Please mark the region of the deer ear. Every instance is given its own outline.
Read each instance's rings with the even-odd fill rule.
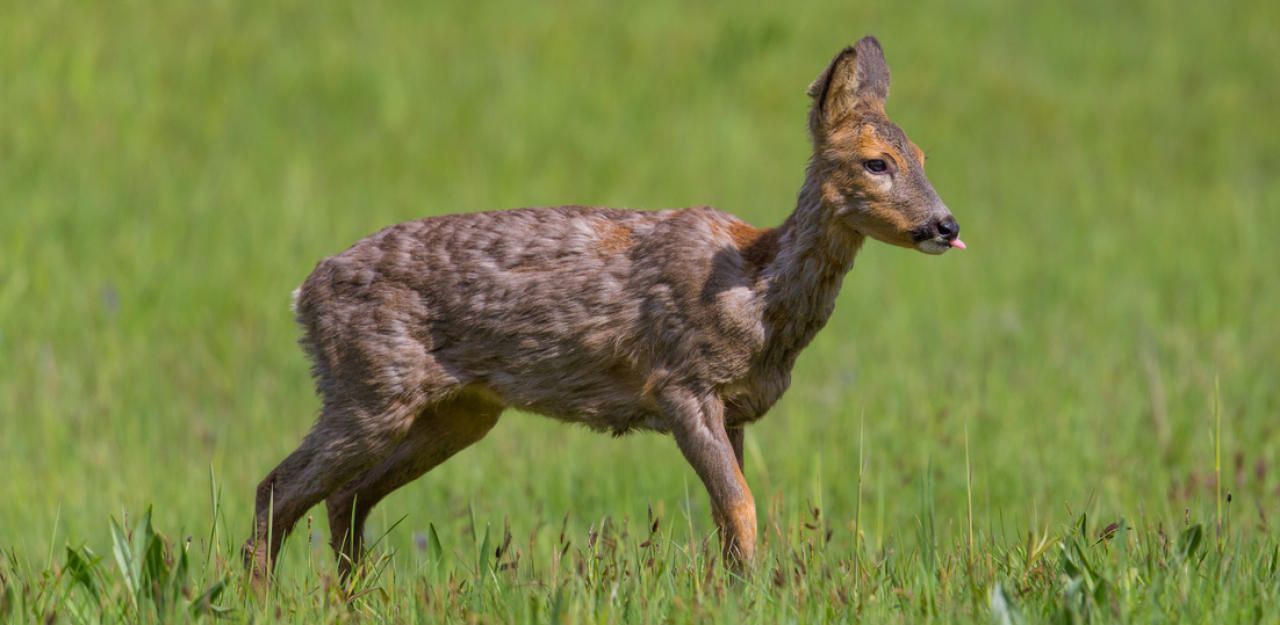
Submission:
[[[890,73],[880,44],[874,37],[868,36],[840,52],[823,72],[809,87],[808,93],[814,100],[811,116],[811,128],[815,133],[832,126],[859,111],[882,111],[889,92]]]

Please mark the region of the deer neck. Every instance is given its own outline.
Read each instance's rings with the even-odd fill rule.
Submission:
[[[789,367],[798,354],[827,322],[831,314],[842,283],[865,239],[863,235],[838,222],[837,210],[824,201],[819,173],[815,164],[811,163],[798,196],[796,209],[778,229],[778,253],[765,273],[765,321],[769,338],[764,357]]]

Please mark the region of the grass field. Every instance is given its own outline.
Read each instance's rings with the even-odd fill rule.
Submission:
[[[1014,622],[1280,623],[1280,248],[1271,239],[1280,222],[1280,6],[1274,3],[1082,2],[1066,5],[930,1],[909,4],[649,3],[629,9],[598,3],[343,3],[0,3],[0,622],[276,621],[649,623]],[[869,32],[880,37],[895,75],[889,113],[929,155],[930,178],[963,225],[969,251],[938,258],[869,243],[846,282],[833,320],[798,363],[791,392],[747,434],[746,474],[757,495],[763,543],[753,576],[735,580],[719,567],[705,493],[669,438],[642,434],[617,439],[510,412],[487,439],[382,503],[370,523],[376,563],[351,589],[337,585],[321,509],[287,543],[276,590],[263,600],[246,593],[236,551],[249,532],[254,484],[299,441],[318,409],[287,303],[290,292],[319,260],[386,224],[431,214],[570,202],[648,208],[712,204],[764,226],[780,223],[792,207],[807,156],[805,87],[838,48]]]

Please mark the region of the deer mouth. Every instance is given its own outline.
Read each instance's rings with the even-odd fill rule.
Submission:
[[[914,229],[911,234],[915,248],[924,253],[934,255],[940,255],[953,248],[966,249],[966,245],[959,237],[960,225],[948,214],[941,218],[934,219],[928,224]]]

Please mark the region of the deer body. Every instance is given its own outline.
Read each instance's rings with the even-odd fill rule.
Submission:
[[[344,575],[360,556],[363,520],[377,501],[482,437],[509,406],[616,434],[638,429],[669,432],[708,489],[727,554],[740,563],[752,559],[755,530],[754,503],[742,473],[742,426],[763,416],[788,387],[794,359],[828,320],[842,281],[867,235],[937,254],[959,244],[949,215],[923,176],[923,156],[882,114],[888,76],[878,44],[868,38],[841,53],[810,90],[816,101],[810,124],[816,147],[794,212],[780,227],[760,230],[720,210],[705,207],[651,212],[572,206],[441,216],[391,226],[322,261],[295,294],[295,309],[323,402],[321,416],[299,448],[259,485],[256,530],[244,550],[257,579],[266,579],[282,538],[308,507],[326,499],[335,549]],[[895,172],[851,171],[851,162],[893,159]]]

